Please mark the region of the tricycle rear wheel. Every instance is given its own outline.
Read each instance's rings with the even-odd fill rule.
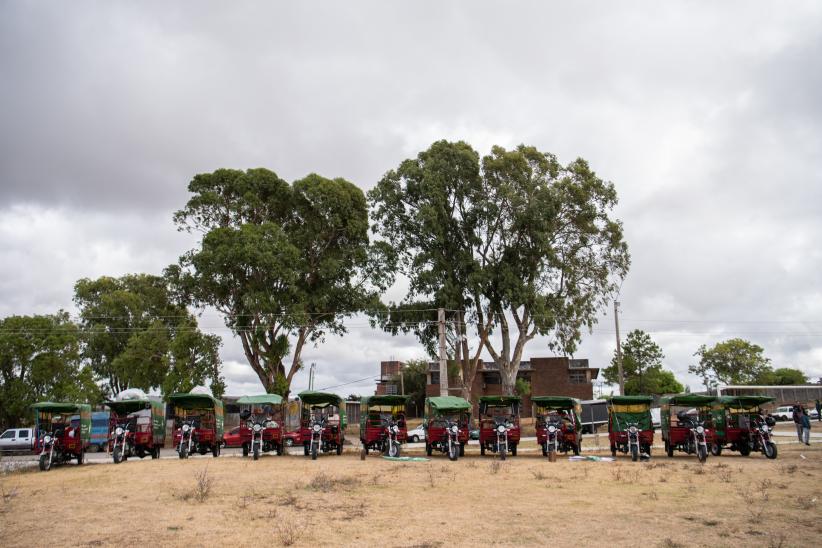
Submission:
[[[211,448],[213,457],[215,458],[219,457],[221,451],[220,447],[221,447],[219,443],[215,443]]]
[[[249,448],[248,444],[244,443],[242,446],[242,456],[244,457],[248,457],[250,450],[249,452]]]
[[[465,451],[465,444],[463,443],[461,443],[459,447],[459,455],[460,457],[464,457]]]
[[[717,443],[712,443],[710,451],[711,451],[711,455],[716,456],[720,456],[722,452],[722,446],[721,446]]]
[[[611,451],[612,457],[616,457],[617,450],[615,445],[611,445]]]
[[[480,452],[481,456],[484,456],[486,451],[485,445],[481,443],[480,446]]]
[[[579,456],[580,452],[580,446],[579,444],[575,444],[573,447],[573,452],[575,456]]]
[[[84,461],[84,455],[85,451],[81,449],[81,450],[78,456],[77,457],[77,461],[78,465],[82,465]]]
[[[426,452],[427,456],[431,456],[433,451],[433,448],[431,444],[427,443],[426,444]]]

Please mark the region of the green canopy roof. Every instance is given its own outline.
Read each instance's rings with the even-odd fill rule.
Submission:
[[[303,391],[298,394],[299,399],[303,402],[313,406],[334,405],[340,408],[343,401],[341,397],[335,394],[322,392],[310,391]]]
[[[613,396],[606,399],[613,404],[626,405],[644,403],[651,404],[653,401],[653,397],[646,395],[632,395],[628,396]]]
[[[660,403],[678,406],[702,406],[711,404],[717,399],[716,396],[712,396],[695,394],[679,394],[677,395],[663,397],[660,399]]]
[[[84,404],[61,402],[50,402],[39,402],[31,405],[31,408],[37,411],[49,411],[55,413],[78,413],[85,408],[91,409],[89,404]]]
[[[432,408],[438,411],[471,410],[471,404],[466,400],[460,397],[452,396],[445,396],[443,397],[429,397],[426,401]]]
[[[578,404],[580,404],[580,400],[571,397],[559,396],[537,396],[531,398],[532,403],[536,404],[536,405],[551,409],[564,409],[573,408]]]
[[[389,406],[404,405],[408,400],[410,396],[400,395],[375,395],[361,398],[360,403],[367,406]]]
[[[192,393],[176,393],[168,396],[168,401],[180,407],[188,409],[193,409],[212,408],[221,405],[221,401],[208,394]]]
[[[501,406],[505,405],[506,406],[515,403],[521,403],[521,397],[514,395],[490,395],[486,396],[481,396],[478,401],[487,405],[485,406],[493,406],[497,405]]]
[[[131,413],[145,409],[151,409],[151,400],[140,398],[142,399],[112,400],[106,401],[105,404],[112,410],[119,414],[126,413],[126,414]]]
[[[722,396],[716,399],[718,402],[725,406],[732,407],[740,407],[744,408],[755,407],[774,401],[776,398],[762,395],[746,395],[742,396]]]
[[[240,405],[248,405],[263,404],[278,405],[282,404],[283,400],[282,396],[275,394],[259,394],[261,395],[243,396],[235,402]]]

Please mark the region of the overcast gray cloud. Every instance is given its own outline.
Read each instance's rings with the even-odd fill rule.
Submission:
[[[622,288],[622,330],[646,328],[664,348],[668,366],[695,388],[697,381],[686,373],[696,347],[739,335],[763,345],[775,364],[796,367],[822,377],[822,250],[822,104],[822,7],[818,2],[697,4],[692,2],[547,5],[542,2],[492,3],[488,2],[388,4],[384,2],[275,5],[268,3],[1,3],[0,10],[0,315],[50,312],[60,307],[72,310],[72,285],[77,278],[160,270],[193,244],[192,237],[175,231],[170,215],[186,201],[186,184],[194,174],[222,167],[268,167],[290,181],[313,171],[371,188],[383,173],[440,138],[468,140],[482,154],[494,143],[509,147],[524,142],[557,154],[564,163],[580,155],[616,187],[634,265]],[[305,360],[318,362],[317,386],[334,386],[376,374],[380,359],[421,357],[422,351],[411,337],[389,338],[354,318],[348,335],[306,352]],[[202,324],[221,335],[230,393],[255,389],[255,378],[243,361],[242,350],[215,313],[207,312]],[[576,355],[604,367],[614,347],[613,319],[607,313]],[[548,355],[544,340],[531,343],[526,356]],[[371,382],[355,382],[339,392],[367,392]],[[301,373],[294,386],[306,386]]]

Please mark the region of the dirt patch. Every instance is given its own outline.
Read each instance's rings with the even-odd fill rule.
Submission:
[[[301,456],[265,456],[256,462],[238,457],[146,460],[119,464],[66,465],[47,472],[0,475],[0,545],[6,547],[52,545],[68,546],[133,545],[275,545],[298,546],[337,545],[435,546],[556,544],[561,545],[634,545],[639,537],[649,546],[735,546],[753,540],[763,546],[815,546],[822,531],[822,445],[807,447],[784,445],[776,462],[757,456],[722,455],[701,466],[693,457],[655,457],[648,463],[633,463],[623,457],[616,462],[549,462],[536,450],[501,462],[493,457],[480,457],[476,447],[468,447],[466,456],[453,463],[440,454],[425,462],[396,463],[372,456],[361,462],[355,451],[321,457],[316,462]],[[141,527],[122,527],[138,517]],[[42,527],[44,517],[60,527]]]

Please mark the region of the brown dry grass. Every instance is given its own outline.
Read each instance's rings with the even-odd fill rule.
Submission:
[[[704,467],[690,457],[657,457],[649,463],[632,463],[622,457],[617,463],[549,461],[530,451],[505,462],[472,454],[453,464],[440,455],[424,463],[393,463],[373,456],[361,462],[353,448],[341,456],[323,456],[315,463],[301,456],[263,458],[257,462],[236,458],[149,461],[60,467],[46,473],[34,472],[0,476],[0,545],[5,547],[50,545],[94,546],[124,544],[211,546],[221,544],[416,546],[469,545],[629,545],[664,546],[734,546],[752,542],[761,546],[811,546],[822,536],[822,447],[781,446],[779,460],[769,461],[760,456],[711,458]]]

